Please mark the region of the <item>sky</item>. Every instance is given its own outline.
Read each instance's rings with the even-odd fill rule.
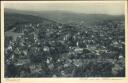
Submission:
[[[30,2],[24,1],[10,1],[12,2],[7,1],[5,2],[4,3],[4,7],[7,8],[20,10],[35,11],[48,11],[61,10],[74,12],[78,13],[93,14],[106,14],[117,15],[121,15],[125,13],[125,5],[123,1],[103,1],[105,2],[101,1],[28,1]]]

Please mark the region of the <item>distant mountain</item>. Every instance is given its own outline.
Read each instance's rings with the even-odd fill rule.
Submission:
[[[124,15],[114,15],[98,14],[88,14],[78,13],[66,11],[57,11],[59,10],[55,11],[29,11],[17,10],[9,9],[5,9],[5,11],[10,12],[20,13],[25,14],[32,15],[45,18],[56,21],[56,22],[64,24],[68,24],[79,25],[86,25],[86,26],[90,25],[88,26],[92,25],[96,25],[106,21],[124,21],[124,17],[125,19]]]
[[[55,21],[58,22],[66,24],[71,24],[86,25],[96,25],[103,22],[104,21],[120,21],[124,20],[124,16],[122,15],[115,15],[117,16],[112,15],[98,14],[82,14],[69,12],[57,11],[44,11],[46,12],[42,12],[38,13],[38,16],[42,17],[46,17],[47,18]]]
[[[11,11],[12,12],[9,11],[7,12],[5,12],[4,15],[5,31],[9,30],[18,25],[26,24],[31,23],[40,23],[47,22],[51,22],[56,23],[54,21],[46,19],[47,18],[43,18],[36,16],[24,14],[20,13],[22,14],[18,13]]]

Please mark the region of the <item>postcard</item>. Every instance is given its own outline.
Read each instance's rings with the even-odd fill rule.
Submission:
[[[21,83],[36,82],[40,83],[45,82],[51,82],[68,83],[72,82],[76,83],[81,82],[79,83],[88,82],[92,83],[97,82],[102,82],[107,83],[108,81],[111,83],[126,83],[128,82],[127,75],[128,77],[127,69],[128,65],[127,60],[128,62],[127,55],[127,23],[127,1],[2,1],[1,4],[1,76],[3,83]]]

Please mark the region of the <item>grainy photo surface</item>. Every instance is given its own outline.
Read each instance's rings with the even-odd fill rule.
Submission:
[[[111,3],[93,2],[65,2],[66,3],[58,2],[36,2],[30,3],[26,2],[22,2],[6,2],[4,6],[4,67],[4,74],[5,78],[17,78],[48,77],[125,77],[125,24],[124,3],[120,2]]]

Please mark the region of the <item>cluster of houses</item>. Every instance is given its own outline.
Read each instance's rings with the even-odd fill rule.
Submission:
[[[119,30],[119,32],[123,32],[123,29],[118,29],[119,28],[124,28],[119,26],[121,26],[122,25],[118,25],[118,27],[116,31],[114,27],[114,26],[111,25],[111,27],[105,26],[98,26],[87,27],[81,30],[79,27],[65,25],[59,24],[48,24],[44,25],[40,24],[27,24],[20,26],[16,26],[19,28],[14,28],[16,29],[11,32],[16,33],[16,34],[12,36],[13,38],[7,41],[6,39],[5,43],[6,44],[5,49],[5,56],[9,56],[5,58],[6,67],[11,64],[21,68],[14,69],[21,73],[17,75],[14,75],[14,77],[18,76],[22,77],[29,76],[29,77],[34,76],[41,76],[58,77],[58,76],[62,77],[83,76],[87,76],[85,77],[92,76],[116,76],[120,75],[118,72],[123,71],[124,67],[125,66],[120,66],[123,68],[113,71],[111,69],[116,66],[113,64],[119,65],[115,62],[118,62],[118,60],[122,60],[123,61],[125,57],[124,55],[125,53],[124,49],[125,45],[123,40],[124,34],[120,34],[116,32]],[[108,72],[107,69],[103,68],[108,68],[109,70],[109,71],[113,72],[117,71],[117,72],[116,74],[112,75],[113,73],[109,74],[103,72]],[[99,64],[103,64],[100,66],[106,66],[104,67],[96,66],[95,62]],[[102,68],[104,69],[104,70],[100,69],[97,71],[98,68]],[[106,67],[108,66],[106,64],[110,65],[110,68]],[[5,39],[9,38],[5,35]],[[5,71],[9,71],[8,69]],[[96,74],[93,73],[96,72]],[[11,63],[9,62],[12,61]],[[79,73],[77,72],[80,71]]]

